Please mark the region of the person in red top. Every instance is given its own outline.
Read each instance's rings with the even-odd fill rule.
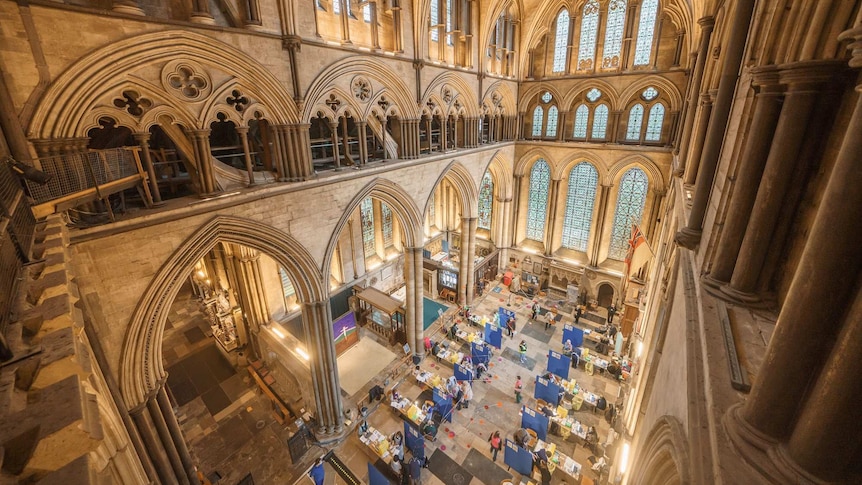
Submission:
[[[521,376],[517,376],[517,379],[515,385],[515,391],[516,403],[520,403],[521,401],[521,392],[523,385],[521,381]]]
[[[491,446],[491,450],[492,456],[493,461],[496,461],[497,455],[499,451],[502,447],[502,440],[499,431],[494,431],[489,438],[489,442]]]

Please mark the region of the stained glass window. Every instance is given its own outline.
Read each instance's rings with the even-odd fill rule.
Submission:
[[[542,134],[542,128],[544,116],[544,112],[541,106],[537,106],[534,111],[533,116],[532,137],[540,137]]]
[[[546,137],[556,137],[557,128],[558,110],[556,106],[551,106],[548,111],[548,120],[546,130]]]
[[[285,299],[289,298],[295,294],[295,289],[287,273],[283,268],[279,266],[279,272],[282,284],[283,294]]]
[[[439,19],[438,0],[431,0],[430,11],[430,36],[432,41],[437,42],[439,39],[439,32],[437,26],[439,23]]]
[[[573,137],[582,139],[586,138],[589,113],[588,107],[581,103],[577,108],[575,112],[574,128]]]
[[[541,242],[544,240],[545,230],[545,223],[548,193],[550,180],[550,170],[545,160],[539,159],[534,165],[531,171],[528,199],[526,238]]]
[[[644,171],[638,168],[631,168],[621,178],[612,231],[608,258],[622,261],[627,254],[632,224],[640,224],[648,190],[648,180]]]
[[[607,104],[601,104],[596,107],[594,114],[591,138],[601,140],[606,138],[606,132],[609,112]]]
[[[653,87],[649,87],[642,93],[642,97],[647,101],[651,101],[657,97],[658,95],[658,91]]]
[[[332,8],[333,14],[340,14],[341,10],[341,1],[343,0],[333,0],[333,10]]]
[[[451,34],[448,33],[452,31],[452,0],[446,0],[446,30],[447,34],[446,35],[447,45],[452,45],[453,41]]]
[[[619,66],[621,45],[623,34],[625,20],[626,0],[611,0],[608,7],[608,16],[606,22],[606,33],[604,45],[602,68],[613,68]]]
[[[645,141],[659,141],[661,137],[662,126],[665,109],[663,103],[657,103],[651,108],[649,112],[645,136]]]
[[[390,208],[385,204],[381,204],[382,230],[383,244],[385,248],[391,247],[393,244],[393,217]]]
[[[595,52],[599,15],[599,4],[597,0],[590,0],[584,5],[583,13],[578,54],[578,70],[593,68],[593,61],[595,57]]]
[[[362,228],[362,236],[365,257],[369,257],[376,254],[374,231],[374,220],[372,198],[365,198],[360,205],[360,217]]]
[[[491,226],[491,222],[493,201],[493,183],[490,172],[486,172],[482,179],[479,192],[478,207],[478,228],[490,230]]]
[[[640,8],[640,14],[634,61],[635,66],[649,64],[656,21],[658,6],[658,0],[644,0]]]
[[[578,251],[585,251],[590,232],[598,177],[596,170],[589,163],[581,162],[572,169],[569,175],[566,202],[565,219],[563,223],[562,246]]]
[[[626,135],[626,140],[631,141],[637,141],[640,139],[640,135],[643,118],[643,105],[638,103],[631,108],[628,123]]]
[[[371,8],[369,3],[365,3],[362,8],[363,18],[365,22],[370,23],[371,21]]]
[[[602,94],[601,91],[596,88],[592,88],[586,93],[586,97],[590,102],[594,102],[600,98]]]
[[[567,53],[567,46],[570,21],[568,11],[564,9],[558,14],[556,25],[556,35],[555,39],[553,65],[552,72],[563,72],[565,68]]]

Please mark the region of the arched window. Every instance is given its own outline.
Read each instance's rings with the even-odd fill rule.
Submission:
[[[362,237],[365,257],[375,256],[376,252],[374,233],[374,220],[372,199],[368,197],[362,201],[360,208],[360,220],[362,228]]]
[[[430,37],[432,41],[437,42],[439,39],[439,32],[437,26],[439,23],[439,9],[438,0],[431,0],[429,17],[430,19]]]
[[[491,228],[491,222],[493,202],[493,182],[490,173],[486,171],[482,179],[479,192],[478,207],[478,220],[477,224],[478,228],[490,230]]]
[[[370,3],[365,3],[362,7],[363,19],[366,23],[370,23],[371,21],[371,12]]]
[[[546,130],[546,137],[556,137],[557,127],[558,114],[558,110],[556,106],[551,106],[548,111],[548,120]]]
[[[563,72],[565,68],[567,53],[567,45],[570,19],[567,10],[563,9],[558,15],[556,25],[556,35],[554,47],[554,55],[552,72]]]
[[[661,103],[657,103],[650,109],[647,124],[644,140],[647,141],[659,141],[661,137],[662,126],[665,109],[664,105]]]
[[[295,289],[286,271],[280,266],[278,268],[282,284],[283,293],[285,300],[286,300],[295,295]]]
[[[333,14],[340,15],[341,9],[341,1],[343,0],[333,0],[332,6],[332,10]]]
[[[596,170],[589,163],[581,162],[570,171],[566,201],[565,219],[563,223],[562,246],[573,250],[585,252],[590,232],[598,177]]]
[[[632,224],[640,224],[648,190],[648,179],[644,171],[639,168],[631,168],[621,177],[612,231],[608,258],[623,261],[628,250]]]
[[[532,137],[541,137],[542,133],[542,127],[544,119],[544,111],[541,106],[537,106],[534,110],[533,116]]]
[[[606,22],[606,28],[602,66],[604,68],[613,68],[619,66],[621,45],[622,41],[625,21],[626,0],[611,0],[608,7],[608,14]]]
[[[445,0],[446,4],[446,37],[447,45],[453,45],[453,40],[451,34],[448,33],[452,31],[452,0]]]
[[[652,49],[652,44],[656,21],[658,6],[658,0],[644,0],[640,8],[640,14],[637,39],[635,48],[634,65],[648,65],[650,61],[650,57]]]
[[[590,0],[584,5],[579,45],[578,58],[578,70],[593,68],[593,61],[595,57],[595,51],[598,27],[599,13],[599,4],[597,0]]]
[[[550,171],[548,165],[543,159],[539,159],[531,169],[528,199],[526,238],[540,242],[544,241],[548,191],[550,179]]]
[[[576,108],[575,115],[573,137],[579,139],[585,139],[587,135],[587,129],[589,114],[589,109],[585,104],[581,104]]]
[[[602,104],[596,107],[594,114],[591,137],[594,139],[601,140],[606,138],[606,132],[609,112],[607,104]]]
[[[631,141],[639,141],[644,112],[642,104],[638,103],[633,106],[630,110],[630,112],[626,134],[626,140]]]
[[[393,246],[393,219],[391,209],[385,204],[381,204],[382,228],[383,245],[385,249]]]

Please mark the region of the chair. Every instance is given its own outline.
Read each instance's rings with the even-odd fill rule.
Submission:
[[[527,443],[527,448],[531,450],[534,448],[538,440],[538,438],[537,434],[534,430],[527,428],[526,429],[527,434],[528,432],[529,438],[529,439]]]
[[[544,407],[548,407],[548,403],[542,399],[538,398],[537,399],[537,403],[536,407],[539,411],[540,410]]]

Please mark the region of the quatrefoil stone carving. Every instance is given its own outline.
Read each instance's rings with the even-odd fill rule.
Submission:
[[[211,88],[211,84],[206,74],[202,69],[196,68],[191,64],[184,62],[180,63],[176,62],[172,62],[165,66],[162,77],[163,83],[168,91],[178,97],[193,100],[203,99],[208,95]]]

